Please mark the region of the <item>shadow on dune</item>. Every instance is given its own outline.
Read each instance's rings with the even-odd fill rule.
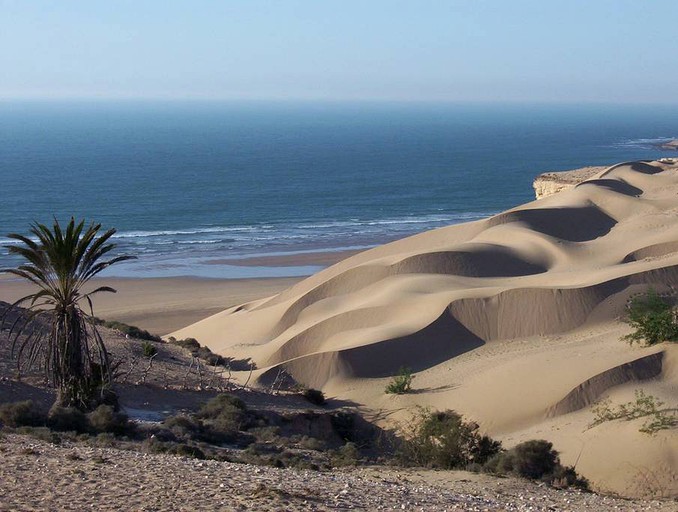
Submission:
[[[420,331],[404,336],[339,350],[312,354],[284,362],[270,368],[259,377],[259,382],[265,385],[274,379],[282,369],[293,381],[312,387],[321,387],[328,381],[337,376],[359,378],[378,378],[396,375],[402,367],[408,367],[414,372],[419,372],[481,346],[486,343],[467,329],[452,315],[450,309],[446,308],[444,312],[432,323]]]
[[[475,246],[463,251],[444,251],[418,254],[407,258],[392,266],[393,274],[422,273],[457,275],[467,277],[516,277],[542,273],[548,271],[545,266],[526,261],[505,247],[487,244]]]
[[[573,242],[583,242],[595,239],[605,235],[614,227],[617,222],[594,205],[573,208],[569,207],[557,208],[539,208],[514,211],[500,214],[488,220],[489,227],[515,223],[523,223],[530,229],[555,238]]]
[[[634,171],[642,174],[651,175],[656,174],[663,171],[661,168],[651,164],[647,163],[649,161],[634,161],[630,162],[624,162],[616,164],[608,168],[606,171],[599,175],[599,178],[603,178],[608,175],[612,173],[618,169],[624,167],[630,167]]]
[[[604,392],[613,387],[630,382],[642,381],[654,378],[661,374],[663,365],[664,351],[645,356],[602,372],[588,379],[571,391],[561,400],[547,410],[546,417],[552,417],[576,411],[588,406],[595,402]]]
[[[658,258],[678,252],[678,241],[672,241],[674,242],[669,242],[651,245],[632,252],[626,255],[622,262],[623,263],[629,263],[649,258]]]
[[[635,197],[642,195],[643,190],[631,185],[628,183],[620,180],[610,179],[597,179],[593,180],[589,180],[576,185],[575,189],[586,186],[595,186],[607,189],[614,192],[628,196]]]
[[[344,350],[339,353],[351,376],[360,377],[386,377],[394,375],[403,367],[408,367],[414,372],[422,371],[481,346],[485,343],[460,323],[447,308],[439,318],[420,331],[401,337]]]
[[[560,287],[509,289],[492,296],[460,299],[451,303],[436,320],[426,327],[414,333],[348,348],[319,347],[319,352],[295,351],[296,357],[285,360],[277,359],[267,373],[283,366],[296,381],[314,387],[320,387],[335,377],[376,378],[393,376],[404,366],[415,372],[423,371],[481,346],[488,341],[512,339],[565,332],[583,325],[592,313],[602,302],[633,285],[651,286],[658,283],[668,286],[678,286],[678,266],[670,266],[629,275],[585,287],[564,288]],[[350,340],[351,333],[349,329],[344,335]]]
[[[416,379],[412,389],[409,394],[432,394],[439,393],[458,388],[461,384],[453,384],[440,386],[436,387],[422,388],[417,388],[416,385]]]
[[[656,174],[662,172],[662,168],[640,161],[631,163],[631,169],[637,172],[650,175]]]

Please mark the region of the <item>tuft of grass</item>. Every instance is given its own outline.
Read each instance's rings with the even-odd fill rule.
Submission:
[[[131,429],[131,425],[126,414],[120,412],[116,412],[111,406],[105,405],[100,405],[99,407],[87,415],[87,420],[91,429],[97,433],[110,433],[120,435],[127,433]]]
[[[411,386],[414,376],[409,368],[402,367],[397,375],[392,378],[391,382],[389,382],[385,389],[385,393],[390,394],[403,394],[411,392]]]
[[[142,352],[144,357],[149,358],[153,357],[154,356],[158,353],[158,349],[157,348],[153,343],[153,342],[148,341],[144,341],[142,345]]]

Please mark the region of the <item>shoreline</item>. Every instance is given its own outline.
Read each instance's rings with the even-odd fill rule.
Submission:
[[[106,320],[116,320],[145,329],[154,334],[165,335],[227,309],[232,306],[252,301],[276,294],[300,281],[303,277],[288,278],[284,277],[277,278],[227,279],[192,277],[174,277],[170,278],[99,278],[92,281],[93,286],[112,286],[118,293],[100,293],[93,297],[95,315]],[[31,287],[29,283],[3,277],[0,281],[0,300],[11,303],[31,292]]]
[[[112,286],[118,293],[100,293],[93,298],[95,315],[106,320],[116,320],[145,329],[154,334],[165,335],[187,326],[233,306],[275,295],[312,274],[285,276],[285,270],[290,268],[317,267],[317,271],[332,265],[359,252],[358,250],[340,251],[316,251],[294,254],[272,255],[244,258],[211,260],[209,265],[240,266],[256,274],[258,269],[280,269],[280,276],[246,277],[178,276],[164,277],[102,276],[91,281],[93,286]],[[6,275],[0,275],[0,301],[12,303],[31,292],[32,286],[21,279]]]

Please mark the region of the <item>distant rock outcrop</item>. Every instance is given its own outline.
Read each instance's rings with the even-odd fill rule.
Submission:
[[[540,199],[574,187],[581,182],[591,178],[597,174],[603,172],[609,166],[591,166],[567,171],[555,172],[549,172],[541,174],[534,180],[533,185],[535,192],[536,199]]]
[[[655,145],[661,149],[666,150],[678,150],[678,139],[671,139],[673,140],[668,140]]]

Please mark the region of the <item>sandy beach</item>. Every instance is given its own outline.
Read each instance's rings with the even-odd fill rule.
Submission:
[[[98,279],[93,282],[96,286],[110,286],[117,290],[117,294],[105,293],[99,294],[94,301],[96,316],[108,320],[115,320],[139,327],[160,335],[166,334],[196,322],[221,311],[228,307],[278,293],[297,282],[299,278],[239,279],[162,278],[132,279],[112,278],[110,279]],[[3,277],[0,281],[0,300],[10,303],[30,293],[30,285]]]
[[[277,294],[295,284],[303,278],[269,278],[231,279],[180,277],[165,278],[102,278],[92,281],[92,287],[110,286],[117,290],[116,294],[100,293],[94,301],[96,315],[103,319],[119,321],[142,328],[159,335],[167,334],[236,305]],[[291,255],[276,255],[236,259],[211,260],[212,265],[240,265],[252,267],[275,267],[316,265],[329,266],[355,254],[357,251],[317,251]],[[0,300],[11,303],[31,292],[30,284],[0,274]]]

